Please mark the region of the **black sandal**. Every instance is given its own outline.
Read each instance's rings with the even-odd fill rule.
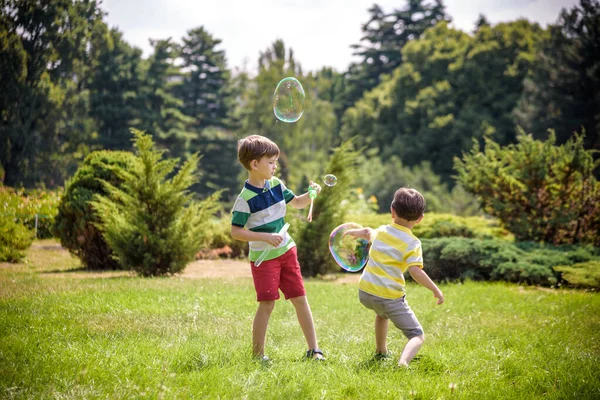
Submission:
[[[320,349],[316,348],[317,349],[311,349],[307,350],[306,354],[306,358],[309,359],[320,361],[324,361],[327,359],[324,357],[324,353]],[[319,355],[322,357],[315,357],[315,355]]]

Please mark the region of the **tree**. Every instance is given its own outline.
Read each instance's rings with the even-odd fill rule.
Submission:
[[[361,58],[360,62],[351,65],[347,73],[348,89],[346,100],[346,108],[353,105],[363,94],[378,85],[381,81],[381,76],[390,73],[403,62],[401,49],[410,41],[417,39],[429,28],[434,26],[441,21],[451,21],[445,12],[445,8],[441,0],[435,0],[432,5],[424,0],[408,0],[407,5],[402,9],[396,9],[389,13],[385,13],[379,5],[375,4],[368,10],[371,18],[362,27],[363,36],[360,43],[350,46],[355,50],[353,54]]]
[[[1,0],[0,5],[0,71],[2,78],[2,90],[0,94],[0,161],[5,172],[4,183],[9,186],[21,184],[31,185],[44,173],[39,166],[40,158],[47,157],[60,146],[59,133],[63,105],[66,95],[64,82],[71,80],[88,63],[87,52],[94,28],[103,16],[95,1],[58,0],[54,1],[14,0]]]
[[[600,245],[600,192],[600,184],[592,174],[600,163],[593,161],[591,151],[584,149],[582,136],[574,136],[563,145],[555,146],[556,140],[553,130],[546,141],[537,140],[521,131],[517,137],[517,143],[503,147],[489,138],[485,142],[485,149],[481,152],[477,142],[470,152],[463,155],[462,159],[454,158],[459,181],[468,192],[478,196],[482,207],[487,213],[500,219],[509,231],[519,240],[559,244],[588,243],[596,246]]]
[[[129,127],[139,125],[140,121],[141,100],[140,91],[142,87],[142,68],[141,49],[133,48],[122,39],[122,33],[113,27],[106,37],[98,42],[96,51],[98,56],[93,75],[89,84],[90,96],[90,114],[94,119],[98,128],[98,142],[103,149],[121,150],[130,148],[131,143],[129,131]]]
[[[525,83],[525,89],[515,114],[518,123],[537,137],[544,137],[547,128],[552,128],[556,131],[557,143],[564,143],[571,138],[574,132],[586,132],[585,147],[600,150],[600,74],[600,2],[596,0],[581,0],[579,5],[569,10],[563,9],[557,24],[549,27],[550,35],[543,43]]]
[[[329,251],[328,244],[329,235],[334,228],[345,222],[346,210],[339,204],[345,199],[349,197],[349,191],[353,184],[356,174],[356,163],[359,153],[354,149],[352,141],[347,141],[333,151],[327,166],[327,171],[338,178],[338,183],[330,189],[326,187],[314,202],[313,222],[303,225],[297,237],[299,251],[298,256],[303,275],[312,276],[323,274],[339,270]]]
[[[183,43],[180,54],[183,62],[181,66],[182,70],[186,71],[182,82],[177,88],[177,97],[183,101],[182,112],[187,116],[194,119],[190,129],[197,132],[209,126],[227,127],[228,109],[227,93],[229,74],[226,65],[225,51],[216,49],[221,44],[221,40],[214,37],[202,27],[187,31],[187,36],[183,38]]]
[[[188,189],[196,180],[195,173],[200,157],[196,154],[188,159],[172,178],[168,178],[180,159],[162,159],[163,151],[156,150],[151,136],[132,128],[135,138],[136,156],[130,169],[118,171],[124,181],[118,188],[105,181],[105,186],[109,196],[96,196],[96,200],[90,203],[97,212],[101,222],[95,225],[103,232],[105,240],[116,255],[124,269],[132,269],[142,276],[153,276],[178,273],[194,258],[206,236],[205,225],[219,207],[217,201],[220,191],[201,202],[194,201]]]
[[[342,120],[341,139],[357,136],[357,144],[377,148],[383,163],[393,156],[399,156],[403,163],[409,166],[419,165],[423,160],[430,160],[433,171],[442,177],[444,182],[451,184],[452,164],[453,157],[468,149],[473,137],[482,142],[484,137],[489,136],[504,144],[514,141],[514,126],[512,112],[522,91],[522,82],[534,59],[537,41],[543,31],[536,25],[523,20],[491,27],[482,26],[473,37],[440,23],[426,32],[422,38],[409,43],[402,49],[404,63],[346,112]]]
[[[184,157],[189,151],[190,141],[197,135],[187,129],[195,123],[195,118],[183,114],[183,101],[174,95],[174,86],[179,84],[183,77],[179,67],[175,66],[175,62],[180,52],[179,48],[170,38],[165,40],[151,40],[154,50],[148,61],[148,66],[142,88],[141,101],[144,105],[140,111],[141,115],[140,128],[145,131],[152,132],[159,147],[169,150],[171,157]]]

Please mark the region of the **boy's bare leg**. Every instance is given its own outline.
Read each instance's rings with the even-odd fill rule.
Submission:
[[[302,296],[289,299],[295,308],[298,320],[305,337],[309,349],[318,349],[318,344],[311,310],[307,300],[306,296]],[[317,357],[320,358],[318,354]]]
[[[383,354],[387,354],[387,344],[386,346],[387,338],[388,324],[388,320],[376,314],[375,325],[376,347],[376,353]]]
[[[398,363],[399,366],[407,366],[420,349],[424,341],[424,335],[420,335],[410,339],[404,348]]]
[[[260,301],[253,323],[253,354],[256,356],[264,356],[264,352],[267,328],[270,316],[274,308],[275,301]]]

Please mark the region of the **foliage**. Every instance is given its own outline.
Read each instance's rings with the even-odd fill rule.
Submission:
[[[117,28],[113,28],[97,42],[95,50],[97,54],[97,63],[89,83],[90,97],[90,114],[96,122],[98,129],[98,141],[103,149],[116,150],[128,150],[130,146],[130,140],[129,127],[139,122],[142,106],[139,94],[143,87],[141,50],[130,46],[123,38],[123,34]]]
[[[551,128],[555,130],[558,143],[566,143],[572,136],[573,132],[586,132],[585,143],[586,148],[600,149],[600,115],[597,111],[600,107],[600,49],[600,2],[596,0],[582,0],[570,10],[563,9],[556,24],[549,26],[549,34],[545,39],[525,83],[524,91],[515,111],[515,118],[518,123],[538,138],[545,137],[546,129]]]
[[[60,238],[61,245],[80,259],[85,267],[92,270],[120,269],[120,265],[115,261],[113,253],[106,242],[103,234],[95,225],[100,221],[89,203],[98,194],[106,196],[107,192],[100,181],[110,182],[114,187],[123,184],[119,170],[131,168],[133,160],[131,153],[127,152],[102,150],[91,153],[84,161],[72,178],[67,182],[64,195],[60,202],[53,230],[56,237]]]
[[[121,266],[125,269],[131,269],[143,276],[153,276],[178,273],[183,270],[188,262],[194,259],[205,237],[204,227],[218,207],[217,199],[220,192],[200,202],[194,201],[188,189],[196,180],[195,174],[199,159],[198,153],[185,161],[173,178],[168,178],[178,163],[180,159],[162,159],[163,151],[156,150],[151,136],[132,128],[135,139],[136,154],[130,169],[115,171],[123,181],[120,186],[116,186],[107,181],[103,182],[108,195],[96,195],[91,204],[101,220],[93,225],[101,230],[110,248],[116,255]]]
[[[569,266],[557,266],[553,267],[554,271],[561,272],[561,281],[568,286],[577,287],[600,289],[600,261],[591,261],[587,262],[579,263]]]
[[[455,236],[480,239],[497,239],[509,241],[513,241],[514,237],[501,226],[498,220],[479,216],[463,217],[450,214],[436,213],[426,212],[425,216],[421,222],[413,228],[413,233],[419,238],[437,238]],[[389,213],[376,215],[364,214],[348,214],[348,222],[354,222],[364,226],[375,228],[391,223],[391,214]]]
[[[354,149],[352,141],[346,141],[334,150],[327,166],[327,171],[338,178],[336,186],[330,188],[325,186],[314,202],[313,215],[313,221],[302,225],[294,237],[298,246],[298,256],[303,275],[312,276],[335,271],[339,268],[330,255],[328,244],[329,234],[334,228],[345,221],[346,209],[342,204],[343,200],[347,198],[351,189],[356,169],[356,158],[358,153]]]
[[[5,172],[4,185],[14,187],[20,184],[30,186],[41,181],[45,175],[55,173],[52,169],[46,170],[39,164],[48,164],[60,150],[61,144],[67,141],[63,135],[67,132],[60,132],[63,125],[63,108],[69,108],[71,100],[68,96],[68,82],[72,79],[81,81],[89,64],[87,55],[95,25],[101,20],[101,14],[96,1],[79,1],[65,0],[47,1],[42,5],[30,0],[5,0],[0,5],[0,74],[2,78],[0,104],[2,112],[0,127],[0,161]]]
[[[357,136],[357,145],[377,149],[384,165],[395,155],[406,165],[413,166],[428,160],[433,171],[442,177],[442,182],[451,183],[452,157],[469,148],[473,138],[479,141],[485,136],[492,136],[502,143],[510,142],[514,136],[513,109],[522,91],[522,82],[533,61],[537,43],[542,35],[541,27],[523,20],[492,27],[482,26],[472,37],[441,22],[425,32],[421,39],[409,41],[402,49],[403,63],[343,115],[341,138]]]
[[[553,271],[553,267],[563,265],[572,265],[579,262],[600,261],[600,254],[584,247],[542,247],[530,245],[522,246],[517,243],[497,240],[486,240],[452,237],[453,238],[422,239],[425,269],[433,280],[473,279],[478,280],[504,280],[510,282],[514,282],[547,286],[555,285],[558,281],[558,275]]]
[[[207,222],[204,227],[204,232],[205,238],[198,254],[196,258],[238,258],[247,256],[248,250],[248,243],[236,240],[231,237],[231,215],[224,215],[217,219]],[[217,257],[212,257],[213,253]]]
[[[229,71],[227,70],[225,52],[216,48],[221,44],[221,40],[216,38],[201,26],[188,31],[180,50],[180,56],[182,61],[181,70],[188,72],[182,73],[183,81],[173,89],[176,95],[183,103],[182,112],[193,119],[193,127],[197,132],[208,126],[227,127],[228,103],[227,82],[229,78]]]
[[[379,5],[375,4],[368,10],[370,17],[368,21],[361,26],[362,33],[361,42],[350,46],[355,50],[354,55],[360,57],[360,62],[351,64],[347,73],[347,90],[344,97],[345,108],[352,106],[366,92],[378,85],[381,81],[382,75],[390,73],[403,63],[402,48],[411,41],[419,38],[429,28],[434,26],[441,21],[451,21],[445,12],[445,8],[441,0],[436,0],[431,2],[423,0],[409,0],[402,9],[397,9],[386,13]]]
[[[22,188],[16,190],[11,188],[0,186],[0,191],[3,197],[1,202],[2,206],[0,213],[5,216],[13,218],[18,222],[24,225],[31,231],[37,232],[37,238],[48,238],[52,237],[52,226],[54,223],[54,219],[58,212],[58,206],[62,196],[62,190],[49,191],[41,189],[31,190],[26,190]],[[36,230],[36,213],[38,217]]]
[[[441,182],[441,178],[432,171],[430,163],[426,162],[410,167],[403,165],[402,161],[396,156],[391,156],[385,163],[377,154],[375,148],[364,152],[359,158],[358,180],[357,184],[363,189],[364,196],[370,199],[374,197],[378,206],[377,210],[381,213],[389,212],[389,208],[395,192],[399,187],[410,187],[419,190],[425,197],[427,204],[427,212],[445,212],[463,215],[474,215],[480,213],[476,198],[465,192],[460,185],[456,185],[450,191],[446,183]]]
[[[24,251],[30,246],[34,239],[34,232],[30,230],[16,217],[15,213],[20,210],[23,201],[19,194],[8,188],[0,186],[0,262],[17,262],[25,257]]]
[[[487,213],[500,219],[506,227],[519,241],[528,240],[558,244],[565,243],[589,243],[600,246],[600,183],[594,177],[593,172],[599,161],[594,162],[591,151],[584,150],[582,136],[576,136],[563,145],[556,146],[553,131],[547,141],[538,141],[520,131],[517,144],[503,147],[488,138],[482,154],[477,143],[462,159],[456,159],[455,163],[458,179],[467,191],[480,197],[481,206]]]

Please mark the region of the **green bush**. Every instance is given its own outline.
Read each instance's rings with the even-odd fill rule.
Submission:
[[[329,251],[328,240],[331,231],[346,220],[345,215],[345,208],[340,206],[341,202],[349,196],[355,173],[357,153],[354,149],[351,141],[346,141],[339,147],[335,149],[325,170],[338,178],[336,186],[330,188],[325,186],[314,202],[313,222],[296,225],[299,232],[291,232],[298,246],[298,256],[303,275],[314,276],[336,271],[340,269],[333,259]],[[302,221],[307,216],[308,208],[301,211]],[[289,220],[294,218],[293,213],[286,218]]]
[[[202,259],[229,258],[237,258],[246,256],[248,252],[248,243],[236,240],[231,237],[231,216],[227,215],[217,219],[206,223],[204,232],[205,238],[203,245],[197,254],[197,258]]]
[[[54,235],[60,239],[61,245],[77,256],[88,269],[97,270],[120,269],[119,263],[114,259],[113,254],[106,242],[102,233],[95,225],[99,220],[89,203],[97,194],[108,194],[100,180],[108,182],[116,186],[120,185],[122,180],[117,172],[122,169],[129,169],[133,160],[133,156],[130,152],[114,151],[97,151],[88,155],[74,175],[66,184],[65,192],[60,202],[53,230]]]
[[[416,236],[423,239],[428,238],[432,238],[458,236],[471,238],[486,239],[501,239],[509,241],[514,240],[514,236],[500,226],[498,220],[481,217],[463,217],[450,214],[440,214],[427,212],[421,222],[413,228],[413,232]],[[391,223],[391,214],[361,214],[359,215],[349,215],[348,221],[356,222],[361,225],[376,228],[382,225]]]
[[[588,243],[600,247],[600,183],[593,175],[598,163],[594,161],[592,150],[585,150],[582,136],[574,136],[563,145],[556,146],[553,131],[547,141],[535,140],[521,131],[517,137],[518,143],[503,147],[488,138],[482,153],[477,145],[461,159],[455,158],[455,168],[458,173],[459,181],[467,191],[479,197],[482,208],[489,214],[501,220],[506,228],[520,241],[531,241],[558,244],[571,244]]]
[[[502,280],[506,281],[549,286],[557,283],[558,274],[553,271],[553,267],[561,265],[572,265],[582,261],[600,260],[600,256],[595,248],[589,247],[537,245],[530,243],[514,243],[498,240],[484,240],[455,237],[450,238],[422,239],[425,270],[435,280],[473,279],[478,280]]]
[[[575,264],[570,266],[565,266],[563,265],[554,267],[554,270],[561,273],[561,283],[564,285],[574,287],[589,288],[600,289],[600,261],[590,261]]]
[[[41,189],[30,190],[20,189],[15,189],[7,187],[2,187],[2,190],[7,194],[4,198],[2,213],[11,216],[32,231],[36,231],[36,214],[38,215],[37,228],[37,238],[48,238],[52,237],[52,227],[54,223],[54,219],[58,211],[58,206],[62,193],[61,189],[54,191],[48,191]]]
[[[106,241],[117,256],[120,264],[125,269],[131,269],[143,276],[154,276],[177,273],[183,270],[189,262],[193,260],[207,238],[205,227],[220,206],[217,201],[220,191],[200,202],[195,202],[188,188],[198,180],[195,174],[198,166],[199,156],[195,154],[182,164],[177,173],[173,177],[173,172],[180,159],[162,159],[163,152],[155,150],[154,143],[151,136],[132,128],[135,138],[136,156],[128,170],[121,169],[116,171],[123,181],[118,188],[109,182],[103,182],[109,195],[97,195],[91,203],[101,221],[94,225],[102,231]]]
[[[34,234],[23,225],[15,221],[14,217],[10,217],[5,215],[0,214],[0,262],[17,262],[25,257],[24,251],[31,245],[34,239]]]

